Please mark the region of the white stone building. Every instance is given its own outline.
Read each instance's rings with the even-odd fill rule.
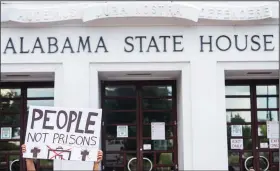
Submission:
[[[13,136],[20,129],[19,137],[0,141],[0,152],[1,162],[0,167],[7,168],[9,163],[19,155],[18,144],[14,147],[15,142],[24,142],[25,128],[28,105],[50,105],[68,107],[88,107],[104,109],[103,119],[101,147],[104,152],[103,170],[123,170],[129,169],[148,170],[152,168],[156,170],[226,170],[231,166],[237,171],[251,167],[264,169],[268,167],[272,171],[279,170],[279,154],[276,143],[267,138],[266,121],[279,121],[278,83],[279,33],[279,6],[277,2],[163,2],[159,1],[149,2],[46,2],[8,2],[1,3],[1,72],[2,118],[0,118],[0,127],[12,127]],[[68,161],[42,161],[37,167],[59,170],[90,170],[93,164]],[[165,122],[166,130],[165,140],[152,140],[150,122]],[[128,125],[128,138],[117,138],[116,131],[118,125]],[[9,110],[13,113],[13,118],[9,114]]]

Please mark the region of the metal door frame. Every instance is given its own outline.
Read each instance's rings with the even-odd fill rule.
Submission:
[[[21,97],[19,98],[20,104],[20,128],[20,145],[24,144],[26,130],[27,122],[27,89],[30,88],[54,88],[54,82],[52,81],[42,81],[40,82],[1,82],[0,90],[1,89],[6,89],[13,88],[20,89],[21,91]],[[26,170],[26,163],[21,161],[23,161],[21,150],[20,152],[19,150],[20,162],[20,170]],[[38,168],[41,166],[40,165],[38,162],[36,167]],[[0,95],[0,102],[2,101],[2,97]],[[36,98],[32,98],[32,100],[36,100]],[[3,141],[7,141],[5,140],[0,140]],[[8,159],[5,160],[8,161]]]
[[[165,85],[172,85],[172,97],[171,95],[172,101],[172,114],[173,120],[177,121],[177,91],[176,82],[175,80],[153,81],[155,80],[151,81],[101,81],[101,103],[102,109],[104,105],[105,93],[105,87],[107,86],[128,85],[134,85],[136,86],[137,98],[137,122],[137,148],[136,153],[137,151],[137,169],[141,171],[143,160],[143,151],[141,150],[143,146],[143,133],[142,118],[143,114],[142,109],[142,104],[141,102],[143,97],[141,93],[141,87],[145,86],[149,86],[156,85],[154,86]],[[104,170],[104,162],[106,159],[106,152],[104,148],[106,144],[105,138],[106,136],[106,122],[105,124],[106,117],[104,113],[103,112],[102,131],[102,146],[105,156],[104,154],[104,159],[105,159],[102,164]],[[173,162],[177,169],[178,161],[178,143],[177,130],[177,126],[175,122],[176,128],[174,131],[174,158]],[[155,151],[150,150],[153,152]]]
[[[258,111],[257,107],[257,103],[256,86],[261,85],[278,85],[279,87],[279,80],[273,79],[265,79],[257,80],[251,79],[253,80],[226,80],[224,85],[228,86],[233,85],[231,86],[237,85],[235,86],[242,85],[246,86],[244,85],[250,86],[250,93],[251,107],[250,112],[251,110],[251,120],[252,130],[251,128],[252,134],[252,158],[254,158],[258,160],[254,160],[253,164],[254,168],[259,168],[259,152],[269,152],[269,160],[268,158],[269,164],[272,160],[271,151],[275,151],[274,150],[267,148],[269,149],[262,149],[258,148],[258,144],[259,140],[258,135],[258,124],[257,111]],[[277,148],[275,152],[279,151]],[[279,105],[279,104],[279,100],[278,98],[278,106]],[[240,151],[244,152],[244,149]],[[279,91],[279,88],[276,90]],[[278,96],[277,97],[279,96],[279,92],[278,92]],[[279,106],[278,107],[278,112],[279,110]],[[279,119],[279,114],[278,117]]]

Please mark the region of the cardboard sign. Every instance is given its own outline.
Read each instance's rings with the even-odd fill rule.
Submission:
[[[272,149],[279,149],[279,139],[269,139],[269,148]]]
[[[231,149],[243,149],[243,139],[231,139]]]
[[[97,161],[97,153],[99,148],[102,111],[101,109],[82,109],[51,107],[30,106],[29,111],[27,128],[25,140],[26,148],[27,151],[23,154],[23,158],[52,159],[67,160],[90,161]]]
[[[2,127],[1,130],[1,139],[11,139],[12,137],[12,128],[10,127]]]

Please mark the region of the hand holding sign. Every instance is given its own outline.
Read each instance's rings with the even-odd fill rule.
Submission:
[[[91,161],[97,161],[97,154],[99,147],[102,111],[101,109],[72,109],[53,107],[48,107],[30,106],[28,120],[25,143],[28,150],[23,156],[27,158],[50,159],[70,160]]]

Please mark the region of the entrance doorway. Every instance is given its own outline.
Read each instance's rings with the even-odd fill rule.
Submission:
[[[28,110],[30,105],[47,106],[53,106],[54,100],[54,82],[2,82],[0,86],[0,129],[5,130],[5,134],[3,134],[4,130],[0,132],[0,171],[9,171],[11,163],[18,160],[23,158],[20,154],[20,145],[24,143],[27,122]],[[53,167],[52,160],[38,160],[36,163],[37,170],[42,171],[52,171]],[[20,170],[25,170],[25,162],[20,161]]]
[[[102,82],[102,107],[103,111],[102,134],[102,146],[104,153],[103,170],[108,171],[122,171],[143,170],[147,171],[156,170],[166,171],[177,170],[177,127],[176,123],[177,119],[176,92],[176,81],[130,81],[126,82],[120,81],[114,82],[110,81]],[[152,136],[151,130],[154,123],[166,125],[161,130],[153,129],[155,132],[158,131],[157,135],[165,133],[164,139],[158,140],[154,140]]]
[[[280,142],[279,139],[269,139],[267,135],[267,121],[279,121],[279,98],[278,100],[279,93],[278,80],[244,80],[240,81],[226,81],[226,91],[227,123],[229,165],[230,170],[234,169],[236,171],[245,171],[251,168],[257,171],[269,170],[270,171],[279,171],[279,148],[276,141]],[[243,145],[239,143],[241,139],[243,141]],[[234,132],[232,129],[238,130]],[[232,142],[233,139],[236,142]]]

